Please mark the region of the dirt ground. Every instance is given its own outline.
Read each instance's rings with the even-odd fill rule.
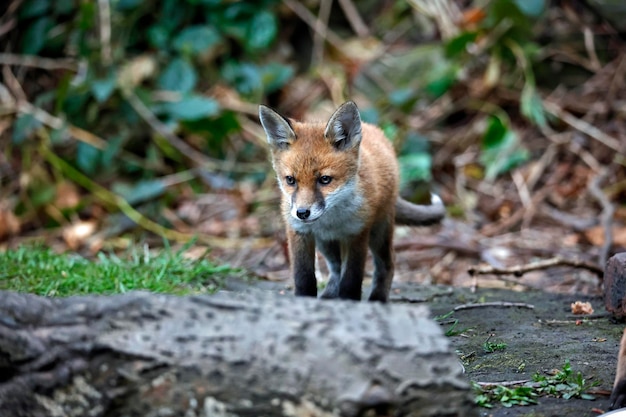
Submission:
[[[594,401],[578,399],[562,399],[539,397],[536,405],[506,408],[498,405],[491,409],[479,408],[480,416],[505,417],[535,417],[566,416],[587,417],[596,416],[609,408],[608,394],[611,390],[619,342],[624,325],[613,322],[605,312],[602,298],[597,295],[556,294],[539,291],[514,291],[503,289],[478,288],[475,292],[468,288],[408,283],[396,283],[391,301],[395,303],[428,303],[434,317],[454,313],[440,323],[444,332],[456,323],[454,330],[462,330],[461,334],[450,337],[451,344],[459,356],[469,380],[477,382],[507,383],[513,381],[530,380],[536,372],[547,373],[555,369],[561,369],[568,360],[574,372],[580,371],[588,382],[598,381],[599,385],[590,390],[597,397]],[[590,302],[596,312],[584,319],[572,314],[570,304],[576,301]],[[285,283],[258,281],[252,284],[253,288],[292,293]],[[488,339],[495,343],[506,343],[506,349],[490,353],[484,353],[483,344]],[[228,289],[239,291],[250,287],[241,282],[231,282]],[[466,306],[477,303],[495,303],[495,305],[470,308]],[[522,303],[521,307],[506,306],[506,303]]]
[[[427,289],[414,286],[404,286],[397,289],[396,301],[425,299],[435,316],[446,314],[455,309],[473,303],[523,303],[527,307],[486,307],[462,309],[455,311],[452,317],[458,320],[455,329],[467,329],[460,335],[450,337],[453,347],[462,358],[468,378],[476,382],[505,382],[531,379],[535,372],[544,373],[554,369],[561,369],[568,359],[574,372],[581,371],[587,382],[598,381],[599,385],[591,389],[596,393],[596,401],[573,399],[568,400],[540,397],[537,405],[507,408],[481,409],[481,416],[511,416],[545,417],[552,416],[597,416],[600,410],[608,410],[608,396],[601,393],[610,391],[613,382],[616,357],[623,326],[612,322],[604,312],[604,303],[599,296],[580,296],[548,293],[537,291],[517,292],[499,289],[478,289],[475,294],[464,288],[432,287]],[[580,322],[581,316],[572,316],[570,304],[575,301],[589,301],[597,312]],[[490,335],[490,342],[506,342],[506,349],[486,354],[482,346]],[[452,325],[443,323],[444,331]]]

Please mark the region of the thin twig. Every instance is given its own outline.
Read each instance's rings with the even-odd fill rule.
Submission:
[[[198,151],[176,135],[162,122],[157,117],[139,98],[132,90],[123,88],[122,93],[130,105],[149,126],[157,133],[165,138],[168,142],[172,146],[198,166],[217,171],[225,171],[225,164],[221,161],[210,158]],[[260,164],[253,164],[239,163],[235,166],[229,166],[227,171],[244,172],[259,172]]]
[[[488,237],[497,235],[510,228],[522,221],[530,222],[530,214],[534,214],[534,211],[529,213],[531,209],[527,209],[526,207],[522,206],[511,215],[496,222],[485,225],[480,231],[483,235]],[[554,184],[547,184],[533,195],[530,206],[532,208],[536,207],[545,199],[548,194],[552,192],[554,188]]]
[[[600,62],[596,53],[593,35],[593,33],[589,27],[585,26],[583,30],[585,48],[586,48],[591,66],[595,71],[599,71],[601,68]]]
[[[78,71],[78,63],[72,59],[55,59],[47,58],[31,55],[24,55],[8,53],[0,53],[0,64],[20,66],[44,69],[47,70],[60,70],[58,69],[73,71]]]
[[[283,0],[283,3],[310,27],[317,33],[320,29],[318,26],[318,19],[300,2],[293,0]],[[343,42],[336,34],[327,27],[326,26],[322,34],[329,43],[338,50],[342,50]]]
[[[514,307],[521,308],[534,309],[535,307],[534,305],[525,303],[505,302],[486,302],[482,303],[478,303],[464,304],[454,307],[454,311],[458,311],[462,310],[480,308],[489,308],[493,307],[504,308]]]
[[[604,231],[604,241],[598,256],[599,265],[603,266],[606,265],[613,241],[612,222],[615,209],[608,197],[604,194],[600,187],[600,183],[607,177],[607,169],[602,169],[599,174],[594,177],[590,182],[588,186],[589,193],[602,205],[602,211],[600,217],[600,221]]]
[[[514,275],[519,277],[528,272],[546,269],[558,266],[570,266],[572,267],[586,269],[602,277],[604,271],[602,267],[597,264],[581,260],[571,259],[567,259],[559,257],[552,258],[506,268],[498,268],[490,266],[474,267],[470,267],[467,272],[471,275],[484,275],[488,274],[503,275]]]
[[[88,144],[93,147],[100,150],[106,149],[107,145],[106,140],[91,132],[67,123],[61,119],[52,115],[44,110],[25,101],[18,104],[16,111],[23,114],[30,114],[38,121],[44,125],[53,129],[58,130],[67,129],[67,133],[73,138],[81,142]],[[140,167],[144,167],[146,163],[144,160],[129,152],[123,150],[119,153],[121,158]]]
[[[476,382],[474,383],[482,387],[489,387],[502,386],[507,387],[512,386],[523,385],[532,381],[527,379],[527,380],[508,381],[498,382]]]
[[[437,24],[440,31],[445,39],[451,38],[457,35],[460,29],[455,22],[459,22],[461,17],[461,13],[459,8],[456,3],[450,0],[428,1],[430,0],[410,0],[407,2],[419,12],[434,20]]]
[[[560,106],[555,103],[547,101],[543,101],[544,108],[548,112],[560,119],[565,123],[600,142],[606,146],[620,153],[622,145],[619,140],[603,132],[594,126],[585,121],[574,116],[560,107]]]
[[[333,0],[321,0],[320,3],[318,16],[315,23],[315,28],[316,26],[313,42],[312,62],[313,62],[315,67],[323,61],[324,53],[324,45],[327,35],[329,18],[332,7]]]
[[[70,177],[82,187],[90,191],[93,196],[106,203],[118,208],[121,212],[140,227],[166,239],[173,241],[186,242],[193,240],[215,247],[226,248],[233,248],[243,246],[258,248],[265,247],[273,240],[262,238],[241,240],[214,236],[190,234],[167,228],[159,224],[148,218],[138,211],[122,197],[110,191],[104,187],[98,184],[59,157],[44,144],[41,148],[43,155],[48,162],[57,169]],[[45,142],[49,141],[45,130],[41,130],[40,133]]]
[[[14,96],[17,103],[21,103],[26,101],[27,97],[21,85],[13,73],[11,69],[7,64],[2,67],[2,75],[5,80],[6,86]]]
[[[366,37],[370,35],[369,29],[361,17],[354,3],[350,0],[339,0],[339,3],[350,25],[356,34],[360,37]]]
[[[112,59],[111,40],[111,17],[110,4],[109,0],[98,0],[99,21],[100,50],[102,63],[106,66],[110,64]]]

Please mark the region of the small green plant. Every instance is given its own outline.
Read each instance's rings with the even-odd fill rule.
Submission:
[[[155,292],[181,294],[214,292],[222,286],[222,281],[225,274],[234,272],[229,266],[217,266],[206,258],[190,259],[184,256],[184,248],[176,252],[166,249],[156,254],[146,250],[135,249],[123,257],[112,254],[99,253],[94,261],[85,258],[75,254],[57,254],[42,246],[24,247],[0,253],[0,290],[8,290],[33,293],[46,296],[66,296],[82,294],[110,294],[142,289]]]
[[[574,398],[579,398],[592,401],[595,397],[585,392],[598,384],[597,380],[590,384],[587,383],[580,371],[574,373],[568,360],[562,369],[557,371],[551,375],[542,375],[538,373],[534,374],[531,382],[511,387],[496,384],[489,386],[482,386],[476,383],[472,383],[476,393],[475,403],[482,407],[491,408],[498,402],[505,407],[510,407],[516,405],[522,406],[537,403],[536,398],[540,396],[550,396],[567,399]]]
[[[445,335],[449,337],[457,336],[466,332],[471,329],[469,327],[461,328],[457,329],[458,319],[452,317],[454,310],[439,316],[434,317],[434,320],[442,324],[446,324],[450,323],[450,327],[445,331]]]
[[[507,344],[503,342],[491,342],[490,339],[494,335],[490,334],[486,341],[483,344],[483,348],[484,352],[488,353],[492,353],[498,351],[502,351],[506,349],[507,348]]]
[[[552,375],[542,375],[536,372],[533,376],[533,380],[537,385],[537,391],[541,394],[553,396],[566,399],[573,398],[579,398],[592,401],[595,397],[585,392],[590,388],[598,385],[598,380],[590,384],[584,379],[581,371],[573,372],[569,361],[566,362],[562,369],[557,371]]]
[[[496,402],[505,407],[520,406],[534,404],[538,403],[535,398],[539,395],[534,391],[533,387],[528,386],[506,387],[502,385],[497,385],[492,388],[484,388],[476,384],[473,385],[478,392],[475,401],[479,406],[487,408],[492,408]]]

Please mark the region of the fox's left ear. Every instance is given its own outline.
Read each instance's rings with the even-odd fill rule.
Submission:
[[[288,120],[273,110],[266,106],[260,104],[259,109],[259,118],[267,136],[268,142],[273,149],[287,149],[292,142],[297,138]]]
[[[324,134],[327,139],[331,142],[336,149],[343,150],[359,146],[362,136],[361,121],[359,111],[356,105],[353,101],[348,101],[340,106],[331,117],[326,127]]]

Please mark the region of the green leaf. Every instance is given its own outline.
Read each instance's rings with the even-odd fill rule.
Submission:
[[[517,134],[505,127],[505,133],[498,138],[500,134],[500,128],[505,125],[495,123],[491,126],[496,126],[494,130],[488,129],[483,139],[483,149],[479,158],[480,162],[486,167],[485,179],[491,181],[501,174],[509,171],[529,159],[529,152],[519,144],[519,140]],[[485,146],[487,142],[490,146]]]
[[[46,14],[49,10],[51,3],[53,3],[48,0],[28,0],[19,7],[19,18],[22,19],[37,17]]]
[[[196,71],[193,67],[187,60],[180,58],[176,58],[169,63],[169,64],[158,79],[158,85],[161,89],[181,92],[183,93],[191,91],[194,87],[197,81],[197,75]]]
[[[113,2],[113,6],[114,5],[116,9],[121,11],[133,9],[137,7],[142,4],[143,0],[118,0]]]
[[[173,48],[182,53],[189,53],[193,55],[196,55],[216,46],[221,40],[220,34],[211,26],[203,25],[191,26],[184,29],[173,39]]]
[[[101,160],[102,166],[110,168],[115,167],[116,161],[116,157],[118,157],[124,143],[124,136],[112,136],[108,138],[106,148],[102,152]]]
[[[169,32],[167,28],[162,25],[154,25],[147,29],[147,37],[148,41],[152,47],[159,49],[166,49],[169,39]]]
[[[94,97],[98,103],[102,103],[106,101],[111,95],[115,89],[116,85],[116,79],[115,74],[112,74],[108,77],[103,79],[93,80],[90,86],[91,91]]]
[[[477,37],[477,32],[464,32],[459,35],[451,39],[446,43],[445,48],[445,53],[446,57],[450,58],[454,58],[462,53],[467,51],[467,45],[474,42]]]
[[[89,144],[83,142],[79,142],[77,146],[76,155],[76,163],[79,168],[85,173],[90,175],[95,174],[99,166],[101,151]]]
[[[391,104],[397,107],[403,106],[415,100],[415,92],[413,88],[405,87],[406,88],[401,88],[393,90],[389,94],[389,100]]]
[[[290,66],[285,65],[273,62],[260,68],[261,81],[264,87],[264,93],[267,94],[277,91],[293,78],[294,74],[294,69]]]
[[[54,187],[47,184],[38,184],[35,188],[31,190],[30,194],[31,204],[35,207],[40,207],[53,201],[56,195],[56,191]]]
[[[261,72],[257,65],[250,63],[240,63],[233,61],[223,64],[221,73],[223,78],[232,85],[243,95],[249,96],[255,93],[260,93],[263,87]]]
[[[527,16],[534,17],[538,17],[544,12],[545,8],[545,0],[513,0],[521,12]]]
[[[534,124],[540,127],[546,126],[546,118],[542,102],[538,94],[534,85],[527,81],[523,88],[521,96],[521,112],[526,118]]]
[[[433,71],[433,74],[429,81],[425,86],[425,90],[434,97],[437,98],[441,96],[447,92],[452,86],[456,80],[456,73],[453,67],[449,67],[442,70]]]
[[[53,22],[51,18],[47,16],[39,18],[27,28],[22,41],[22,47],[21,49],[24,54],[36,55],[42,50],[45,45],[48,35],[49,30],[53,26]]]
[[[22,144],[27,139],[42,125],[32,114],[20,114],[15,121],[13,125],[12,139],[12,143],[18,145]]]
[[[56,0],[55,2],[51,2],[48,0],[42,0],[48,3],[54,3],[54,13],[60,15],[64,15],[72,13],[75,9],[74,0]]]
[[[411,181],[420,180],[430,180],[431,174],[432,159],[429,153],[421,152],[423,153],[413,153],[401,156],[398,158],[401,168],[401,182],[404,184]]]
[[[124,198],[129,204],[133,205],[152,200],[160,196],[165,192],[166,188],[161,180],[146,180],[144,181],[140,181],[132,185],[117,183],[113,184],[112,188],[114,192]]]
[[[482,148],[485,149],[497,148],[501,145],[506,134],[508,129],[504,124],[500,118],[493,116],[489,118],[487,129],[483,137],[482,142]]]
[[[277,20],[273,14],[265,10],[255,14],[249,22],[247,30],[246,47],[250,50],[256,50],[265,49],[270,46],[276,37],[278,30]]]
[[[211,98],[198,95],[188,95],[176,102],[168,102],[157,108],[162,112],[167,114],[171,118],[178,120],[192,121],[208,117],[216,116],[220,111],[220,107],[217,101]]]

